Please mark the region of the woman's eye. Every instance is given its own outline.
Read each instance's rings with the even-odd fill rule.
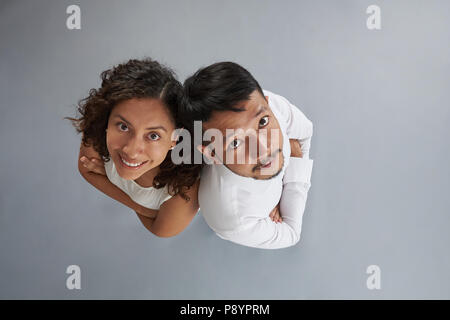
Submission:
[[[159,140],[160,136],[159,135],[155,133],[151,133],[150,135],[149,133],[149,138],[154,141]]]
[[[263,127],[267,125],[269,121],[269,116],[264,116],[264,117],[260,119],[259,124],[260,127]]]
[[[235,149],[241,144],[241,140],[236,139],[234,140],[230,143],[230,148]]]
[[[122,131],[127,131],[128,129],[129,128],[125,125],[127,124],[121,123],[119,123],[118,126],[119,130]]]

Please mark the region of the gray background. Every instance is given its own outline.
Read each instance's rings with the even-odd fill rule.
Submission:
[[[221,1],[1,1],[0,6],[0,147],[0,299],[94,299],[128,298],[147,299],[404,299],[450,298],[449,165],[450,1]],[[89,88],[100,86],[99,73],[117,63],[149,56],[173,67],[182,80],[200,67],[217,61],[232,60],[248,68],[263,87],[286,97],[300,108],[314,122],[311,156],[315,162],[300,244],[290,248],[271,251],[248,248],[219,239],[198,215],[183,233],[172,239],[158,239],[141,225],[134,212],[102,194],[84,180],[77,171],[77,158],[80,139],[64,116],[74,116],[77,101],[87,95]],[[371,3],[381,7],[382,30],[371,31],[366,28],[366,9]],[[65,269],[72,264],[81,266],[81,290],[67,290]],[[81,30],[68,30],[66,9],[71,3],[81,6]],[[371,263],[381,267],[381,290],[368,290],[366,269]]]

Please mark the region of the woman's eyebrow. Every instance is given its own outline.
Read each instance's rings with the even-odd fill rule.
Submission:
[[[166,128],[162,126],[157,126],[153,127],[149,127],[145,129],[147,130],[150,130],[161,129],[166,132],[167,132]],[[132,124],[122,116],[117,114],[117,115],[114,116],[117,117],[121,119],[129,125],[132,126]]]
[[[130,122],[120,115],[116,114],[115,117],[117,117],[121,119],[129,125],[132,126]]]
[[[168,131],[162,126],[157,126],[155,127],[150,127],[145,129],[148,130],[152,130],[161,129],[166,132]]]

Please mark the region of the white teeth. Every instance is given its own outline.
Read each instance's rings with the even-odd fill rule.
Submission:
[[[138,163],[130,163],[126,161],[122,158],[120,157],[123,163],[124,163],[128,166],[135,167],[139,166],[144,162]]]

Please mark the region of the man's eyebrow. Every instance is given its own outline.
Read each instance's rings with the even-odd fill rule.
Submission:
[[[261,113],[267,110],[267,108],[263,105],[261,105],[256,113],[253,118],[254,118],[258,117]]]
[[[146,128],[146,130],[150,130],[161,129],[166,132],[167,132],[166,128],[162,126],[155,126],[157,127],[152,127]],[[117,117],[121,119],[129,125],[132,126],[131,123],[122,116],[120,115],[115,115],[115,117]]]
[[[253,119],[257,117],[262,113],[267,110],[266,106],[262,105],[261,105],[256,113],[253,117]],[[223,141],[225,142],[227,141],[229,137],[233,136],[236,130],[234,130],[227,135],[223,137]]]

